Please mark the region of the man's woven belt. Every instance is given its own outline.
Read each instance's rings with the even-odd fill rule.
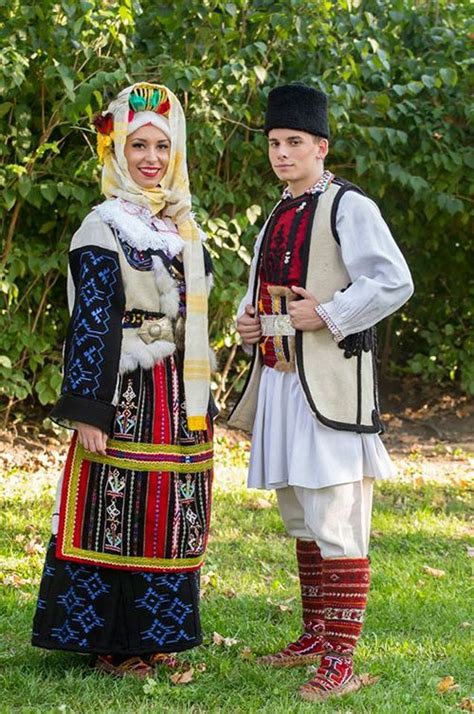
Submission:
[[[287,314],[274,314],[270,315],[260,315],[260,319],[263,336],[295,336],[295,329],[291,324],[290,316]]]

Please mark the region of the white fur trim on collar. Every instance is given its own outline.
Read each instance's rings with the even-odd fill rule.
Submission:
[[[164,250],[171,259],[183,250],[184,243],[172,221],[168,218],[164,219],[153,216],[148,209],[121,199],[108,199],[94,208],[105,223],[118,230],[122,239],[128,244],[138,250]]]

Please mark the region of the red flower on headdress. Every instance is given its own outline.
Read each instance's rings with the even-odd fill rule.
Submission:
[[[168,99],[167,99],[159,105],[157,111],[158,114],[162,114],[164,115],[168,113],[170,109],[170,103]]]
[[[109,112],[105,115],[101,114],[96,115],[93,120],[93,124],[97,131],[101,134],[105,135],[109,135],[113,130],[113,125],[114,123],[113,118],[113,114]]]

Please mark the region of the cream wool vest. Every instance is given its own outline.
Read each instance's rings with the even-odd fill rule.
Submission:
[[[310,410],[322,423],[331,428],[362,433],[376,433],[382,430],[378,409],[377,384],[375,369],[375,332],[373,328],[357,335],[348,336],[337,345],[328,329],[313,331],[296,331],[295,345],[297,375]],[[351,281],[343,262],[335,228],[337,206],[343,193],[352,187],[333,182],[324,193],[319,195],[311,229],[310,239],[306,240],[304,260],[306,275],[302,275],[302,284],[321,303],[330,301],[336,292],[347,288]],[[255,416],[262,365],[260,351],[256,345],[248,378],[242,394],[229,418],[230,426],[252,431]],[[255,307],[259,291],[258,268],[253,287],[253,303]]]
[[[153,270],[141,271],[134,268],[128,262],[121,245],[112,228],[100,218],[97,212],[92,212],[86,217],[78,231],[74,234],[70,251],[88,246],[103,248],[118,254],[121,276],[125,297],[125,311],[130,312],[137,310],[146,312],[161,313],[172,319],[177,318],[179,306],[179,295],[177,283],[171,276],[158,256],[153,257]],[[138,334],[138,328],[128,327],[122,329],[122,335],[119,370],[120,374],[133,371],[139,366],[147,370],[176,351],[175,341],[158,339],[147,345]],[[71,312],[75,299],[75,288],[69,271],[68,276],[68,301]]]

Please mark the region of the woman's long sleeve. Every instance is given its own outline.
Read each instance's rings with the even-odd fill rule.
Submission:
[[[111,230],[92,214],[85,221],[73,238],[69,258],[69,299],[71,314],[64,351],[64,374],[60,397],[51,414],[51,418],[60,424],[70,426],[72,422],[78,421],[95,426],[108,433],[111,427],[115,413],[114,397],[116,389],[122,336],[122,320],[125,307],[125,299],[115,239]]]

